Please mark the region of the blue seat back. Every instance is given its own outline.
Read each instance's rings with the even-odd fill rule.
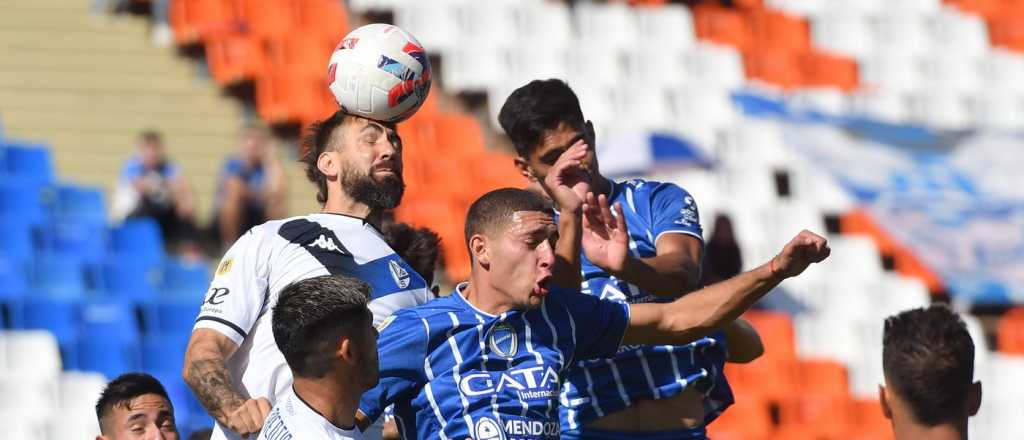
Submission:
[[[141,259],[156,263],[162,263],[164,256],[164,244],[159,224],[154,219],[148,218],[134,218],[127,220],[110,230],[110,247],[113,252],[122,255],[129,256],[134,259]]]
[[[104,299],[100,300],[90,300],[84,304],[82,312],[82,320],[83,338],[90,340],[99,340],[116,341],[132,343],[138,343],[140,339],[140,328],[134,304],[128,301],[117,299]]]
[[[109,378],[113,378],[127,372],[139,371],[141,364],[141,357],[138,344],[121,341],[107,341],[95,339],[83,338],[78,345],[78,368],[82,370],[100,372]]]
[[[29,180],[10,178],[0,178],[0,213],[4,213],[14,217],[18,220],[35,226],[43,224],[49,216],[48,203],[52,203],[53,193],[51,188]]]
[[[210,267],[204,262],[188,262],[172,258],[166,261],[164,267],[162,293],[165,297],[188,301],[193,300],[199,301],[203,298],[211,280]]]
[[[144,259],[137,259],[132,255],[118,255],[109,255],[103,266],[103,289],[110,297],[143,302],[153,301],[157,296],[157,288],[160,284],[161,268],[158,264],[149,262]]]
[[[24,329],[43,329],[52,332],[62,345],[76,343],[81,333],[82,309],[81,300],[34,295],[24,298]]]
[[[105,224],[106,220],[106,209],[103,191],[97,188],[73,185],[62,185],[57,188],[57,204],[56,215],[62,221],[69,221],[79,223]]]
[[[22,220],[12,212],[4,212],[0,214],[0,255],[25,260],[31,257],[34,252],[34,247],[31,224]]]
[[[201,300],[185,302],[183,301],[163,301],[159,302],[153,307],[155,316],[148,320],[155,321],[157,332],[168,337],[186,337],[190,335],[196,319],[200,310]]]
[[[32,266],[32,288],[35,292],[46,295],[60,297],[82,297],[86,290],[86,281],[85,266],[82,260],[73,255],[54,253],[42,253],[37,255]]]
[[[103,262],[107,255],[107,227],[102,223],[67,221],[60,221],[51,224],[48,235],[51,241],[50,249],[55,252],[75,255],[86,262],[97,266]]]
[[[20,143],[9,143],[4,152],[4,161],[8,174],[20,178],[43,184],[53,184],[55,175],[50,150],[44,145],[35,145]]]

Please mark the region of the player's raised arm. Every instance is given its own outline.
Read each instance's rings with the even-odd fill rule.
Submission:
[[[776,257],[757,268],[721,282],[694,292],[667,304],[637,304],[630,307],[631,318],[624,340],[624,344],[684,344],[709,334],[726,324],[733,321],[765,294],[785,279],[801,274],[810,264],[823,261],[830,253],[826,239],[811,232],[805,230],[792,239]]]
[[[220,264],[204,300],[186,351],[182,376],[205,409],[223,426],[242,436],[259,432],[272,406],[264,396],[245,397],[233,384],[226,362],[242,343],[258,317],[263,304],[267,286],[264,268],[260,263],[260,239],[252,229],[245,234],[227,251]]]
[[[554,283],[560,286],[575,289],[582,283],[582,277],[580,267],[580,242],[582,231],[581,216],[585,195],[590,191],[589,182],[581,166],[583,158],[587,155],[589,146],[580,138],[561,154],[544,179],[543,187],[555,203],[559,212],[558,225],[559,236],[555,246],[555,265],[553,269]]]

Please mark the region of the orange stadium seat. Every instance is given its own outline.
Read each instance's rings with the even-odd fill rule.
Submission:
[[[875,242],[882,255],[894,258],[894,269],[900,274],[918,279],[924,283],[932,293],[941,292],[944,288],[944,284],[935,272],[929,268],[909,249],[895,241],[877,222],[866,210],[856,210],[842,216],[840,220],[840,229],[843,234],[862,234],[869,235]]]
[[[176,43],[180,45],[194,44],[206,38],[212,34],[218,34],[235,28],[238,23],[228,0],[175,0],[169,4],[169,20],[175,35]]]
[[[991,44],[995,46],[1019,52],[1024,52],[1024,29],[1021,25],[1024,20],[1024,13],[1018,10],[1014,10],[1009,14],[991,17],[987,22]]]
[[[773,425],[770,406],[770,402],[755,395],[736,393],[736,402],[708,426],[709,437],[718,440],[741,440],[766,438],[773,429]]]
[[[701,4],[693,8],[695,31],[699,39],[735,47],[741,50],[746,50],[752,47],[754,40],[751,28],[742,11],[706,4]]]
[[[315,87],[322,87],[322,83],[305,78],[299,78],[275,72],[271,72],[258,76],[256,82],[256,97],[257,111],[263,119],[273,124],[280,123],[300,123],[313,119],[318,111],[318,93]]]
[[[825,359],[799,359],[797,363],[799,386],[801,392],[809,394],[819,394],[845,396],[849,396],[849,382],[845,365],[837,361]]]
[[[305,32],[310,32],[319,39],[323,39],[333,47],[350,31],[348,24],[348,16],[342,2],[334,0],[298,0],[297,18],[300,28]]]
[[[763,358],[768,358],[786,360],[794,360],[796,356],[795,333],[792,319],[789,315],[779,312],[756,310],[750,310],[742,316],[753,325],[760,335],[765,347],[765,353]]]
[[[762,357],[748,364],[726,364],[726,374],[737,393],[758,395],[773,401],[777,401],[792,393],[797,386],[797,369],[794,330],[791,318],[787,315],[776,312],[752,310],[743,315],[758,330],[766,351]],[[770,376],[773,380],[763,380]]]
[[[803,55],[801,61],[805,86],[816,87],[834,87],[849,92],[857,88],[859,75],[856,61],[850,58],[827,53],[821,51],[813,50]]]
[[[997,346],[999,351],[1010,354],[1024,354],[1024,307],[1017,307],[1009,311],[998,321],[997,328]]]
[[[748,78],[776,85],[785,89],[794,89],[804,84],[803,73],[800,68],[800,54],[795,51],[763,49],[744,52],[744,66]]]
[[[876,399],[859,399],[854,401],[855,415],[856,420],[855,427],[851,430],[849,439],[853,440],[890,440],[895,439],[890,421],[883,414],[880,401]]]
[[[760,48],[767,48],[802,52],[809,51],[811,43],[808,20],[777,11],[766,9],[757,9],[748,11],[756,46]]]
[[[988,18],[999,16],[1003,10],[1003,3],[1009,3],[1002,0],[945,0],[945,3],[955,6],[963,12]]]
[[[280,37],[286,35],[296,28],[298,21],[298,8],[294,0],[234,0],[238,6],[241,18],[245,21],[248,31],[262,37]]]
[[[251,79],[262,72],[266,71],[263,49],[260,40],[252,36],[238,33],[230,33],[225,35],[208,39],[205,45],[205,52],[211,74],[215,81],[222,86],[229,86],[239,82]]]
[[[276,70],[280,73],[286,73],[314,78],[325,78],[325,74],[331,54],[331,49],[323,40],[313,35],[301,32],[297,32],[281,36],[267,38],[265,43],[267,64],[268,68]]]
[[[470,116],[455,114],[442,114],[434,119],[437,146],[442,151],[458,154],[467,154],[484,150],[484,140],[483,133],[476,119]]]
[[[833,438],[838,439],[845,438],[854,423],[853,412],[853,402],[849,396],[825,395],[800,393],[791,395],[780,402],[780,425],[785,428],[799,427],[810,431],[818,438]]]

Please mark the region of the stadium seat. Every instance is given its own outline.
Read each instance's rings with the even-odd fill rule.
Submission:
[[[834,275],[847,279],[855,279],[863,281],[879,280],[883,272],[881,256],[873,240],[865,236],[841,236],[831,238],[829,245],[832,250],[829,267]]]
[[[979,55],[988,51],[990,46],[988,32],[985,22],[979,17],[966,14],[951,7],[944,7],[938,11],[931,21],[931,33],[933,44],[938,50],[953,54],[970,54]]]
[[[825,438],[845,438],[855,421],[853,417],[853,402],[849,396],[822,394],[791,394],[781,401],[779,408],[780,425],[785,429],[800,429],[808,431],[815,436],[828,436]]]
[[[35,414],[31,414],[17,408],[0,408],[0,420],[5,420],[5,436],[14,439],[46,439],[48,435],[46,428],[45,417]]]
[[[811,22],[811,38],[814,46],[831,52],[856,58],[861,58],[870,54],[878,42],[872,41],[872,34],[870,24],[867,17],[855,15],[843,14],[831,11],[814,16]]]
[[[62,366],[62,360],[57,340],[51,332],[36,330],[2,331],[6,361],[3,371],[25,377],[38,377],[54,378],[60,373]]]
[[[972,125],[980,128],[998,131],[1013,131],[1024,124],[1024,106],[1020,95],[1003,91],[990,91],[975,95],[971,109]]]
[[[131,218],[110,229],[110,250],[119,257],[150,263],[161,263],[164,256],[164,244],[159,225],[153,218]]]
[[[746,16],[740,10],[705,3],[697,6],[692,9],[695,33],[700,40],[733,47],[741,51],[750,50],[754,44],[753,30],[747,20]]]
[[[924,56],[922,65],[923,81],[922,85],[926,89],[939,89],[956,92],[969,93],[976,91],[982,86],[980,77],[982,64],[980,57],[972,54],[952,54],[942,51]]]
[[[93,299],[85,303],[82,308],[82,326],[83,332],[82,337],[87,340],[133,343],[137,343],[140,339],[140,327],[133,302],[120,299],[107,299],[97,300]]]
[[[82,260],[76,256],[62,253],[43,253],[36,256],[32,266],[33,273],[31,287],[34,292],[46,295],[62,297],[80,297],[84,295],[87,287],[86,278],[86,269]]]
[[[845,396],[849,395],[849,386],[846,368],[843,364],[833,360],[804,358],[799,360],[797,364],[799,383],[799,388],[803,393],[828,395]]]
[[[100,395],[106,386],[107,380],[101,375],[97,373],[73,371],[61,373],[59,380],[60,404],[61,408],[70,409],[89,408],[95,405]]]
[[[160,334],[147,335],[143,338],[141,349],[143,370],[155,373],[166,373],[170,375],[179,374],[182,368],[191,327],[188,332],[182,332],[164,335]],[[194,308],[193,313],[198,311]]]
[[[0,373],[0,410],[16,410],[25,414],[29,417],[44,416],[58,409],[57,377],[28,376],[20,374]]]
[[[999,321],[997,325],[997,339],[999,352],[1009,354],[1024,355],[1024,308],[1015,308],[1006,313]]]
[[[11,177],[40,185],[47,185],[55,182],[55,175],[52,156],[49,149],[44,145],[13,144],[9,143],[3,151],[5,155],[4,162],[7,167],[6,171]]]
[[[766,438],[773,428],[770,402],[755,394],[744,393],[737,394],[735,403],[731,406],[720,416],[708,426],[708,437],[713,439],[734,440],[740,440],[758,438]]]
[[[911,119],[908,95],[898,92],[893,92],[881,90],[876,92],[866,92],[853,94],[850,99],[852,113],[856,115],[890,123],[905,123]],[[862,73],[861,78],[865,78],[866,74]]]
[[[239,16],[244,22],[247,31],[255,36],[269,38],[285,36],[293,30],[298,23],[298,17],[297,2],[285,0],[234,0],[238,6]]]
[[[115,255],[107,260],[103,267],[103,291],[112,298],[144,302],[151,301],[157,297],[157,287],[161,285],[161,268],[159,264],[136,259],[131,255]]]
[[[260,40],[253,35],[234,33],[227,33],[214,38],[209,38],[205,43],[205,54],[210,73],[220,86],[228,86],[252,79],[267,69]]]
[[[506,49],[516,46],[519,35],[517,19],[520,15],[523,6],[516,2],[508,1],[495,1],[486,3],[476,2],[466,2],[461,9],[461,34],[465,41],[473,41],[482,46],[497,49]]]
[[[526,47],[533,47],[546,46],[564,48],[570,48],[573,44],[573,26],[570,9],[566,3],[558,2],[526,2],[523,6],[523,18],[520,25],[520,31],[517,37],[520,44]]]
[[[68,344],[74,344],[80,335],[82,316],[82,302],[78,299],[60,298],[37,295],[25,298],[25,329],[43,329],[52,332],[59,342],[62,348]]]
[[[77,408],[73,411],[63,410],[60,415],[53,415],[47,420],[46,427],[47,436],[51,439],[90,438],[95,438],[101,433],[94,409],[85,407],[81,408]]]
[[[176,42],[180,45],[189,45],[197,43],[202,39],[209,38],[223,32],[231,31],[237,24],[237,19],[233,10],[232,0],[176,0],[169,3],[169,20],[174,32]]]
[[[256,99],[257,111],[263,119],[273,124],[292,123],[311,120],[318,116],[321,106],[320,94],[317,90],[322,87],[321,81],[316,81],[312,79],[295,77],[283,72],[272,71],[261,74],[256,77]]]
[[[630,50],[636,47],[637,43],[636,39],[638,34],[637,23],[633,8],[628,7],[625,3],[579,3],[574,6],[578,44],[584,42],[612,50]]]
[[[297,27],[311,31],[332,47],[340,41],[349,31],[349,18],[344,4],[331,0],[304,0],[297,3]]]
[[[639,45],[643,47],[656,47],[664,49],[683,49],[693,47],[696,39],[692,15],[688,9],[681,5],[671,4],[655,7],[645,7],[635,8]]]
[[[47,187],[31,181],[11,178],[0,178],[0,212],[4,213],[4,219],[20,222],[32,226],[42,225],[48,217],[48,208],[44,203],[44,198],[53,193]],[[10,215],[17,212],[19,215]]]
[[[873,26],[873,40],[886,43],[876,48],[883,52],[907,55],[908,54],[922,54],[930,52],[932,48],[929,36],[928,21],[931,17],[927,14],[907,11],[903,12],[896,11],[889,12],[878,15]],[[890,9],[895,3],[890,2]]]
[[[161,294],[166,298],[174,298],[186,300],[195,300],[197,304],[204,297],[212,277],[209,267],[203,262],[186,262],[179,259],[171,258],[164,263],[163,283]]]
[[[32,256],[35,247],[33,241],[33,230],[31,224],[6,212],[0,216],[0,243],[0,255],[13,259],[26,260]]]
[[[887,317],[903,311],[917,308],[926,307],[930,304],[931,298],[926,286],[920,280],[896,274],[886,274],[881,279],[881,300],[877,312],[880,317]]]
[[[57,188],[57,199],[56,214],[60,220],[85,223],[103,224],[106,220],[106,208],[102,189],[89,187],[70,185],[62,185]]]
[[[80,370],[95,371],[101,373],[110,379],[126,372],[138,371],[141,366],[141,354],[138,344],[113,340],[100,340],[85,338],[80,341],[78,348],[79,359],[78,366]]]
[[[161,301],[152,306],[147,307],[147,322],[155,323],[156,325],[149,328],[156,328],[156,334],[171,337],[178,335],[190,335],[202,302],[199,298],[199,300],[186,302],[180,301]]]
[[[894,439],[893,428],[890,421],[884,415],[880,401],[875,398],[869,399],[858,399],[854,401],[855,415],[855,428],[851,429],[852,438],[856,440],[890,440]]]
[[[80,221],[66,219],[52,224],[44,229],[49,237],[49,245],[53,252],[66,255],[71,255],[90,266],[97,266],[106,258],[108,246],[106,225],[102,222]],[[85,287],[97,287],[89,284]],[[96,282],[90,278],[89,282]]]
[[[431,4],[416,2],[410,3],[396,10],[394,23],[403,29],[416,36],[417,40],[425,47],[431,48],[434,53],[439,53],[444,57],[450,50],[458,48],[463,42],[460,38],[459,31],[462,27],[459,18],[459,2],[444,1]]]
[[[970,125],[971,117],[966,96],[960,93],[944,90],[932,90],[911,96],[911,108],[914,121],[929,126],[944,130],[964,130]]]

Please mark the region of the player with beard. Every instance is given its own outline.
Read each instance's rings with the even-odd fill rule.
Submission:
[[[281,290],[293,282],[324,275],[341,275],[360,279],[371,287],[372,295],[369,304],[375,326],[397,310],[425,303],[434,297],[425,281],[386,244],[379,230],[383,212],[398,205],[404,191],[401,141],[393,124],[384,123],[339,112],[312,127],[310,136],[304,140],[306,175],[318,188],[318,200],[323,206],[322,212],[267,222],[253,228],[239,238],[223,256],[202,305],[185,356],[183,377],[206,409],[217,421],[212,439],[245,438],[259,431],[275,401],[288,393],[294,379],[272,333],[272,311]]]

